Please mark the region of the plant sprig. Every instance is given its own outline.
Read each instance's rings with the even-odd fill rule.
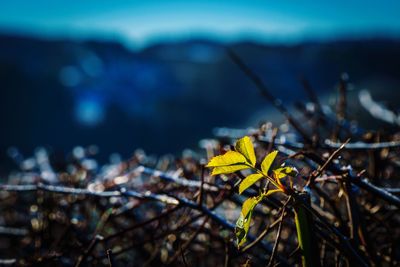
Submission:
[[[287,193],[287,188],[282,184],[281,179],[287,176],[296,176],[297,170],[293,167],[281,166],[270,169],[278,153],[278,150],[273,151],[265,156],[261,163],[261,168],[256,168],[256,157],[253,144],[249,136],[245,136],[236,142],[234,151],[229,151],[222,155],[216,156],[212,158],[206,167],[213,168],[212,175],[225,174],[230,174],[237,171],[249,169],[254,172],[243,179],[239,185],[239,194],[241,194],[261,179],[267,179],[276,189],[265,190],[257,196],[249,198],[243,203],[241,213],[236,223],[236,230],[237,244],[239,247],[245,243],[250,226],[252,214],[258,203],[259,203],[265,198],[272,194],[280,192]]]

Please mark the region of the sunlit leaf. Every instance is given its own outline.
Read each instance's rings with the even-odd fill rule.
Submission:
[[[215,167],[228,166],[238,164],[245,164],[247,161],[245,157],[241,154],[239,152],[233,151],[229,151],[222,155],[213,157],[210,161],[206,166],[207,167]]]
[[[266,197],[275,193],[282,192],[282,190],[280,189],[272,189],[274,190],[269,190],[264,194],[262,195],[265,197]]]
[[[268,175],[268,172],[273,162],[277,155],[278,151],[276,150],[268,154],[264,159],[261,165],[262,172],[266,175]]]
[[[293,167],[288,166],[286,167],[281,167],[273,170],[273,172],[275,176],[276,179],[280,179],[287,176],[291,176],[293,177],[297,175],[298,173],[297,169]]]
[[[234,151],[229,151],[223,155],[217,156],[212,158],[206,167],[213,167],[214,169],[212,173],[212,175],[223,174],[227,174],[232,173],[236,171],[245,169],[249,168],[247,161],[247,160],[241,153]]]
[[[240,194],[255,183],[264,176],[261,174],[252,174],[248,176],[240,183],[239,188],[239,194]]]
[[[240,153],[247,159],[248,163],[254,167],[256,163],[256,158],[253,145],[251,139],[247,136],[242,137],[244,138],[239,139],[236,143],[235,147],[236,151]]]
[[[242,206],[242,210],[239,218],[236,223],[236,227],[235,230],[237,239],[237,243],[239,247],[246,242],[246,238],[248,233],[251,221],[251,217],[254,209],[258,203],[262,200],[262,196],[258,197],[253,197],[248,199],[244,202]]]
[[[249,198],[243,203],[242,208],[241,214],[245,217],[252,211],[257,204],[258,204],[259,200],[257,197],[252,197],[250,198]]]
[[[214,168],[211,175],[225,174],[229,174],[240,170],[247,169],[250,167],[248,165],[238,164],[237,165],[223,166],[218,167],[214,167]]]
[[[239,218],[236,223],[235,234],[236,232],[237,243],[238,247],[242,246],[247,240],[247,236],[250,226],[252,214],[256,206],[263,198],[275,193],[283,191],[279,189],[273,189],[275,190],[270,190],[266,193],[259,196],[260,197],[255,197],[247,199],[243,204],[241,213]]]

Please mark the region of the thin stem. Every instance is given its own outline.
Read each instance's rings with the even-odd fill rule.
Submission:
[[[279,225],[273,249],[269,261],[268,266],[272,266],[272,265],[274,262],[275,257],[279,243],[281,235],[283,220],[285,216],[286,212],[286,205],[290,200],[291,198],[289,197],[287,201],[283,207],[281,217],[280,215]]]

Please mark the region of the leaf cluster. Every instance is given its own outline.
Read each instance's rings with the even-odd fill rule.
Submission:
[[[260,203],[265,197],[278,192],[286,193],[287,191],[286,187],[282,184],[281,179],[287,176],[296,176],[297,172],[294,167],[282,166],[270,169],[278,154],[278,150],[275,150],[265,156],[260,165],[260,168],[257,167],[257,160],[253,144],[249,136],[245,136],[236,142],[234,151],[229,151],[222,155],[216,156],[212,158],[206,167],[213,168],[212,175],[229,174],[239,171],[249,169],[253,172],[240,182],[239,187],[239,194],[242,194],[246,190],[262,179],[266,179],[267,184],[272,184],[274,188],[269,190],[267,185],[258,196],[249,198],[243,203],[241,213],[236,223],[236,234],[238,247],[242,245],[246,242],[246,238],[250,227],[252,214],[258,203]]]

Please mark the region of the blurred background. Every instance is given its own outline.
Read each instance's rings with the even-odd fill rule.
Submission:
[[[174,1],[113,1],[91,0],[81,1],[16,0],[1,2],[0,15],[0,157],[2,164],[6,161],[7,155],[17,148],[25,153],[31,153],[41,145],[63,156],[77,146],[97,145],[103,159],[116,152],[127,158],[137,147],[158,155],[166,153],[180,154],[184,148],[196,148],[200,139],[212,136],[213,128],[222,126],[238,128],[255,127],[263,120],[283,120],[226,54],[226,47],[230,47],[265,81],[272,93],[291,108],[295,101],[306,99],[300,80],[303,76],[310,82],[321,101],[328,103],[335,95],[339,79],[345,72],[350,80],[349,93],[357,97],[361,90],[367,89],[371,96],[397,114],[400,79],[400,1],[352,1],[318,2],[309,0],[289,1]],[[365,121],[369,120],[369,114],[365,112]]]

